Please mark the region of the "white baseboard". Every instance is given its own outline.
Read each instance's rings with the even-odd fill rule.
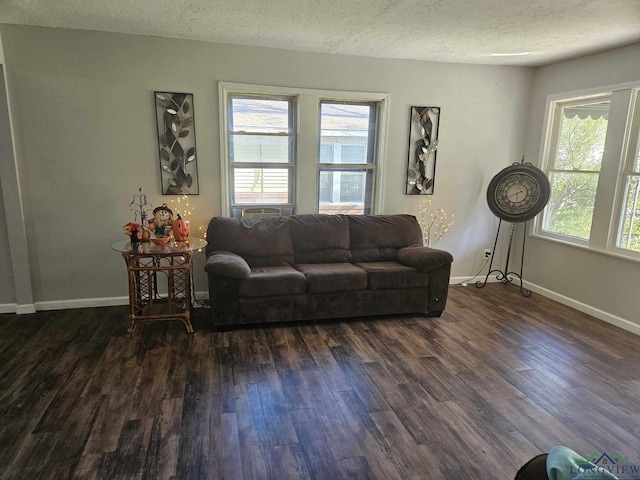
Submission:
[[[617,316],[591,306],[534,284],[525,281],[523,286],[534,292],[594,317],[605,322],[613,325],[640,336],[640,324],[631,321]]]
[[[30,314],[35,313],[36,309],[34,304],[21,304],[13,303],[11,304],[0,304],[0,314],[5,314],[10,313],[23,315],[21,314]]]
[[[79,308],[106,307],[111,306],[128,305],[129,301],[129,296],[123,296],[121,297],[110,297],[86,299],[75,299],[55,301],[36,302],[35,305],[36,310],[40,311],[45,310],[55,310]]]
[[[25,314],[32,314],[36,312],[36,309],[35,304],[17,304],[16,309],[16,313],[20,315]]]
[[[475,285],[476,281],[484,282],[486,274],[474,277],[451,277],[449,281],[449,285],[460,285],[464,283],[468,285]],[[495,283],[499,282],[493,274],[487,281],[487,283]]]
[[[35,309],[39,311],[52,310],[60,310],[64,309],[83,308],[104,307],[113,306],[128,305],[129,301],[129,296],[123,296],[121,297],[112,297],[85,299],[76,299],[53,301],[35,302]],[[195,292],[195,300],[204,300],[208,299],[208,291]],[[13,306],[9,304],[8,306],[13,307],[9,312],[15,312],[15,303]],[[0,313],[2,313],[2,309],[3,305],[0,305]]]
[[[196,300],[202,301],[203,300],[209,300],[209,292],[207,291],[200,291],[194,293]]]
[[[17,303],[12,303],[14,304],[0,304],[0,314],[15,313],[16,313],[17,307]]]

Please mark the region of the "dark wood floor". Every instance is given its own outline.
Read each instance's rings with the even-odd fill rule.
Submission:
[[[522,298],[516,288],[491,283],[484,289],[452,287],[446,312],[439,320],[409,316],[356,321],[250,328],[224,333],[212,333],[203,310],[197,310],[196,333],[188,336],[179,322],[140,325],[134,339],[125,338],[128,320],[125,307],[43,312],[28,316],[0,315],[0,476],[4,479],[72,478],[129,479],[235,479],[344,478],[489,480],[510,478],[529,457],[562,443],[587,456],[595,452],[616,452],[629,462],[640,463],[640,338],[541,297]]]

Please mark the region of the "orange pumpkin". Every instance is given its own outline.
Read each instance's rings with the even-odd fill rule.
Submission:
[[[178,214],[177,219],[173,221],[172,228],[173,234],[176,241],[184,241],[188,240],[189,235],[190,231],[188,222],[181,218],[180,214]]]

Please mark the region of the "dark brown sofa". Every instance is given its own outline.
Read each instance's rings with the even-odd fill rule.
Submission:
[[[410,215],[351,216],[347,215],[294,215],[249,220],[221,217],[213,217],[208,225],[205,269],[207,273],[213,325],[219,328],[230,327],[239,324],[409,313],[419,313],[429,316],[440,316],[446,303],[452,256],[447,252],[422,246],[421,230],[415,217]]]

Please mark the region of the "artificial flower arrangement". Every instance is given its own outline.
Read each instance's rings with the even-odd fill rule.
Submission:
[[[137,239],[142,239],[142,233],[140,224],[136,222],[128,222],[124,227],[125,234],[128,236],[133,236],[139,238]]]
[[[127,223],[124,228],[126,234],[132,238],[132,244],[142,241],[143,242],[148,242],[150,238],[150,232],[148,228],[147,213],[153,206],[147,201],[147,196],[142,192],[142,188],[139,188],[139,193],[132,196],[132,200],[129,205],[131,211],[134,215],[135,221]],[[137,233],[132,237],[132,231]],[[138,218],[140,219],[140,223],[138,223]]]
[[[124,227],[125,234],[131,238],[131,242],[132,246],[136,245],[142,240],[143,236],[143,232],[142,228],[140,224],[136,222],[128,222]]]

